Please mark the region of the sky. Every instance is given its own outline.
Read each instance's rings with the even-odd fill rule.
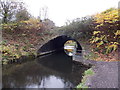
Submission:
[[[78,18],[85,17],[83,16],[93,15],[97,13],[101,12],[112,7],[116,7],[116,8],[118,7],[118,3],[120,0],[23,0],[26,4],[29,11],[32,15],[36,17],[40,15],[40,11],[42,7],[47,8],[47,17],[54,22],[56,26],[61,26],[66,24],[64,23],[68,21],[66,20],[72,20]]]

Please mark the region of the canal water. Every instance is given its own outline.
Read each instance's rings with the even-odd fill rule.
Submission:
[[[4,67],[3,70],[3,74],[2,79],[3,77],[2,83],[2,87],[5,88],[73,88],[80,83],[83,75],[83,72],[89,68],[89,67],[86,66],[82,64],[78,63],[72,61],[72,57],[69,56],[63,52],[56,52],[56,53],[49,55],[40,57],[34,60],[25,62],[21,64],[15,64],[11,65],[8,67]]]

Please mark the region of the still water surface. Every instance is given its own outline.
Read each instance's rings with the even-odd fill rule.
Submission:
[[[63,52],[58,52],[60,53],[54,53],[54,54],[43,57],[39,57],[38,59],[31,61],[26,62],[21,64],[16,64],[12,65],[8,68],[3,68],[3,88],[68,88],[75,87],[81,81],[82,77],[84,71],[88,69],[88,67],[81,64],[73,63],[72,58],[68,56]]]

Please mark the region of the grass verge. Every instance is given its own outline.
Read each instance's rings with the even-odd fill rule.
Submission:
[[[84,75],[82,80],[80,84],[77,85],[77,89],[81,88],[85,90],[89,87],[85,85],[86,79],[87,81],[88,76],[94,75],[94,70],[93,72],[92,68],[91,68],[87,70],[82,74]]]

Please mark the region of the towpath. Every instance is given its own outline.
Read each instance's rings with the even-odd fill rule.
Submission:
[[[88,65],[92,65],[92,68],[95,73],[93,76],[89,76],[86,81],[86,85],[91,88],[118,88],[120,85],[117,84],[119,84],[119,80],[120,80],[118,77],[120,74],[120,68],[117,68],[120,66],[120,62],[108,62],[100,61],[86,60],[82,57],[79,56],[74,58],[75,60],[75,61],[84,63],[84,64]]]

